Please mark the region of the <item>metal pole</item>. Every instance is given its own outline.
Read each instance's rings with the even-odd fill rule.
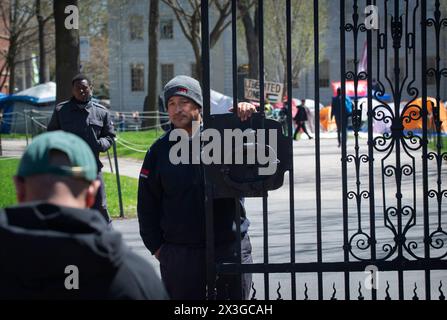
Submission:
[[[341,142],[342,164],[342,194],[343,216],[343,224],[344,262],[349,264],[349,246],[348,248],[349,240],[348,218],[347,175],[347,131],[346,127],[347,123],[346,118],[346,55],[345,24],[345,0],[340,0],[340,56],[341,86],[341,100],[340,104],[341,124]],[[350,300],[350,290],[349,286],[350,280],[350,273],[345,270],[344,277],[345,300]],[[319,292],[319,299],[323,300],[322,292]]]
[[[205,201],[206,225],[206,266],[207,300],[214,300],[216,297],[215,293],[216,281],[216,266],[215,259],[214,236],[213,198],[212,191],[212,187],[211,183],[208,179],[208,172],[207,167],[202,164],[203,172],[204,193]],[[203,104],[203,111],[204,127],[207,128],[210,117],[210,62],[209,27],[209,0],[203,0],[201,3],[201,21],[202,43],[202,72]]]
[[[233,93],[233,112],[236,113],[237,111],[237,103],[238,105],[237,96],[238,87],[237,84],[237,20],[237,0],[232,0],[231,6],[232,18],[232,59]],[[241,210],[240,197],[235,198],[236,214],[235,220],[236,222],[236,231],[237,235],[236,240],[237,241],[236,260],[238,264],[242,264],[241,249]],[[241,280],[238,284],[238,292],[241,294],[238,297],[239,300],[243,300],[242,293],[242,285]],[[239,274],[242,276],[244,274]]]
[[[113,173],[113,169],[110,155],[109,150],[107,150],[107,154],[109,162],[111,173]]]
[[[115,168],[117,184],[119,201],[120,213],[120,218],[124,218],[124,213],[123,209],[122,196],[121,190],[120,179],[119,171],[117,154],[116,149],[116,144],[114,139],[113,142],[113,147],[115,164]]]
[[[24,110],[24,114],[25,126],[26,144],[27,147],[28,145],[28,131],[27,116],[27,110]]]
[[[315,156],[316,179],[316,210],[317,208],[316,216],[317,238],[317,259],[318,263],[323,263],[322,223],[321,176],[321,152],[320,129],[319,113],[320,109],[320,94],[319,81],[320,77],[319,58],[319,50],[320,46],[319,39],[319,0],[314,0],[314,69],[315,78],[314,76],[315,104],[315,150],[316,158]],[[317,273],[317,280],[318,296],[319,300],[323,300],[323,274],[321,271]]]

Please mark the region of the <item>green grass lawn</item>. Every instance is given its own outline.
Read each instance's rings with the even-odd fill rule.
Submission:
[[[15,189],[12,178],[16,172],[19,161],[18,159],[4,159],[0,158],[0,205],[1,208],[9,206],[17,203],[15,193]],[[126,218],[131,218],[136,216],[136,205],[138,181],[137,179],[121,176],[120,178],[124,213]],[[118,218],[120,213],[116,179],[116,175],[109,173],[104,173],[104,177],[108,202],[109,212],[113,218]]]
[[[447,137],[441,137],[442,141],[441,140],[442,147],[441,152],[447,152]],[[436,144],[437,142],[434,138],[429,144],[429,148],[433,151],[437,151],[437,147]]]
[[[12,178],[16,172],[19,163],[19,159],[8,159],[0,158],[0,208],[1,208],[17,203],[16,199],[15,188]]]
[[[136,217],[137,192],[138,188],[138,179],[128,177],[124,176],[120,176],[120,181],[122,197],[124,214],[125,218],[132,218]],[[119,218],[120,213],[117,182],[116,179],[116,174],[108,173],[104,173],[104,182],[106,187],[107,199],[109,214],[114,218]]]
[[[1,134],[2,138],[7,139],[26,139],[26,134],[15,133],[5,134],[3,133]],[[32,135],[30,134],[28,134],[28,138],[31,139],[32,137]]]
[[[118,139],[116,144],[117,146],[117,153],[119,157],[123,157],[130,158],[139,159],[143,160],[147,151],[154,141],[165,132],[161,129],[157,130],[159,131],[154,130],[133,132],[117,132]],[[112,150],[108,151],[112,153]]]

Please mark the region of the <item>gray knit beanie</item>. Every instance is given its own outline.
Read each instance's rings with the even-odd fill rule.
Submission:
[[[167,110],[167,104],[169,99],[173,96],[183,96],[188,98],[192,100],[199,105],[201,109],[203,106],[203,101],[202,90],[200,85],[198,81],[188,76],[183,75],[179,75],[174,78],[167,83],[164,88],[164,98],[166,108]]]

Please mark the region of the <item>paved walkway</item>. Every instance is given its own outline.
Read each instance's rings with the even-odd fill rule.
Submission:
[[[5,157],[20,158],[26,146],[26,140],[24,139],[6,139],[2,137],[1,141],[2,151],[2,156]]]

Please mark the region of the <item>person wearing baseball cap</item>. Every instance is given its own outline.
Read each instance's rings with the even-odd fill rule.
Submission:
[[[162,283],[149,263],[132,252],[125,246],[119,233],[111,229],[98,211],[90,209],[94,202],[99,185],[96,160],[89,146],[85,141],[73,134],[61,131],[55,131],[38,135],[25,151],[20,161],[17,173],[14,179],[16,187],[18,205],[0,209],[0,273],[0,299],[166,299],[167,295]]]
[[[184,129],[190,137],[195,135],[193,121],[201,122],[201,110],[203,106],[202,90],[198,81],[188,76],[181,75],[175,77],[165,85],[163,94],[166,107],[173,128],[153,144],[147,153],[140,173],[137,209],[141,236],[146,247],[160,262],[160,268],[162,279],[171,298],[177,300],[206,300],[206,268],[204,187],[201,164],[173,164],[169,158],[171,147],[177,142],[168,140],[173,129]],[[231,198],[213,199],[215,230],[216,262],[235,262],[235,254],[239,245],[241,249],[242,263],[252,263],[250,240],[247,233],[249,221],[246,217],[243,203]],[[245,274],[241,277],[237,275],[220,275],[216,285],[216,299],[248,299],[251,283],[251,274]],[[257,109],[250,103],[238,103],[236,112],[242,121],[247,120]],[[241,242],[236,244],[236,213],[238,204],[242,213],[241,226]]]

